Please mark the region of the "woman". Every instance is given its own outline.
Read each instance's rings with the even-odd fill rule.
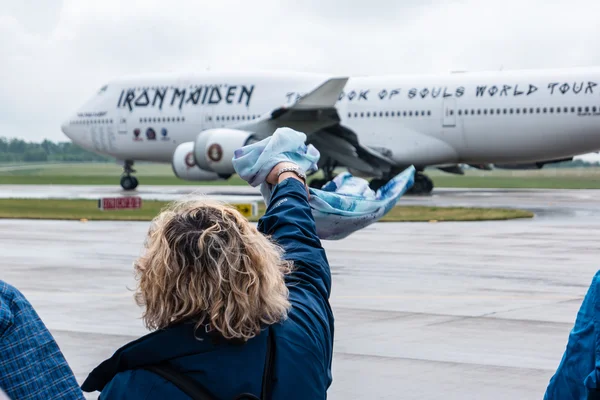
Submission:
[[[146,253],[135,263],[139,284],[135,299],[145,307],[143,318],[147,327],[156,331],[124,346],[92,372],[82,386],[84,391],[101,391],[101,399],[186,398],[181,381],[187,379],[186,384],[199,385],[218,399],[233,399],[242,394],[278,399],[324,399],[332,380],[331,369],[333,338],[333,315],[328,301],[331,285],[331,275],[325,252],[316,233],[315,225],[308,201],[308,192],[304,175],[294,164],[284,162],[274,166],[266,181],[275,186],[269,207],[256,228],[232,208],[203,202],[185,202],[163,212],[156,218],[148,236]]]

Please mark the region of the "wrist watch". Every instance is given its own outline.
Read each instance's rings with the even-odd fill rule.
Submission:
[[[306,183],[306,176],[304,172],[297,166],[293,167],[285,167],[278,171],[277,176],[278,180],[280,176],[280,175],[287,172],[291,172],[295,174],[305,183]]]

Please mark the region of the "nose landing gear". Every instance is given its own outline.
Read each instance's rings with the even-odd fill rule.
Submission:
[[[124,162],[123,169],[124,171],[120,183],[123,189],[127,191],[133,190],[137,187],[139,183],[137,178],[130,174],[137,172],[132,168],[134,163],[134,162],[128,160]]]

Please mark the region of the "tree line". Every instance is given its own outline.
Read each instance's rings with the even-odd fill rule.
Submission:
[[[16,138],[12,138],[0,137],[0,162],[107,162],[115,160],[111,157],[97,154],[86,150],[70,142],[54,142],[49,140],[45,140],[40,143],[30,142]]]

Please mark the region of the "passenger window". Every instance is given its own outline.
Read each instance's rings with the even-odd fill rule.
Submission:
[[[357,116],[358,118],[358,114],[356,111],[354,114],[355,119]]]
[[[574,113],[575,111],[575,107],[571,107],[571,112]]]
[[[592,106],[592,112],[594,112],[595,113],[597,109],[595,105],[593,108]]]
[[[585,107],[585,111],[586,113],[589,112],[589,107]]]
[[[393,110],[391,113],[390,113],[393,118],[395,114],[395,113]],[[387,112],[386,115],[387,117]]]
[[[429,116],[431,116],[431,111],[428,111],[427,114]]]
[[[494,113],[494,109],[490,109],[490,115],[493,115]]]
[[[557,107],[556,110],[557,113],[561,113],[561,108],[559,107]]]
[[[461,116],[462,114],[462,110],[458,110],[458,115]]]
[[[377,112],[374,112],[373,115],[373,117],[377,117]]]
[[[536,113],[538,113],[539,114],[541,110],[539,107],[537,108],[536,109]]]
[[[564,113],[568,113],[568,107],[564,107],[563,110]]]
[[[543,113],[547,113],[547,108],[544,107],[543,109]]]
[[[425,116],[425,111],[421,111],[421,116]],[[453,115],[453,111],[451,111],[451,115]]]
[[[379,117],[383,117],[383,112],[380,112],[379,115]]]
[[[454,111],[452,110],[450,110],[450,114],[451,116],[454,115]]]
[[[484,115],[487,115],[487,109],[484,109],[483,111]]]
[[[362,111],[360,114],[361,119],[362,118],[364,117],[364,113]]]
[[[404,118],[405,117],[407,116],[407,112],[405,110],[403,113]]]
[[[370,117],[370,112],[367,112],[366,115],[367,118]]]
[[[578,112],[581,113],[582,112],[582,108],[580,107],[578,107]]]
[[[523,114],[526,114],[527,112],[527,108],[524,108],[523,110]]]
[[[554,112],[554,108],[552,107],[549,109],[550,113],[553,113]]]
[[[217,121],[220,121],[220,117],[218,115],[216,118]]]
[[[516,111],[517,114],[520,114],[520,109],[517,108]]]

